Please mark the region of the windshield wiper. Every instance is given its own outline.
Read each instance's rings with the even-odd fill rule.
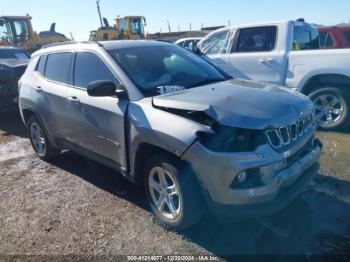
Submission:
[[[202,81],[196,83],[188,87],[191,88],[201,86],[210,84],[220,82],[227,80],[225,79],[219,78],[221,79],[206,79]]]

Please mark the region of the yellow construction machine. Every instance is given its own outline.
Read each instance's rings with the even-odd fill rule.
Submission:
[[[32,18],[28,15],[24,16],[0,16],[0,46],[12,46],[20,48],[29,53],[31,53],[41,48],[41,46],[48,44],[60,42],[71,41],[66,36],[62,34],[55,31],[55,22],[51,26],[50,31],[45,31],[38,34],[34,32],[31,21]]]
[[[146,20],[144,16],[127,16],[123,18],[117,17],[113,26],[110,26],[107,19],[102,17],[99,4],[100,0],[95,3],[97,3],[97,8],[101,26],[98,30],[92,31],[90,33],[90,38],[88,38],[92,41],[104,41],[108,40],[129,39],[146,39],[145,28],[146,24]]]

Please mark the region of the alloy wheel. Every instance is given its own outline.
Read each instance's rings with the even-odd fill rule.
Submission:
[[[322,127],[328,127],[333,125],[342,119],[344,112],[344,106],[341,100],[336,96],[332,94],[327,94],[316,97],[314,100],[315,107],[316,111],[316,118],[318,122],[318,124]]]
[[[150,171],[148,179],[149,189],[151,197],[153,203],[156,207],[161,215],[168,219],[172,220],[176,220],[180,215],[182,211],[182,200],[181,196],[179,192],[179,186],[173,176],[167,171],[161,167],[155,167]]]
[[[43,131],[39,125],[35,122],[33,122],[30,127],[30,131],[31,139],[33,146],[36,152],[40,155],[45,155],[46,151],[46,142],[45,137]]]

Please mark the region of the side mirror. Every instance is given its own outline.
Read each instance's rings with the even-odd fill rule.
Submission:
[[[87,88],[87,92],[89,96],[96,97],[101,97],[116,96],[119,98],[126,98],[127,96],[126,90],[120,85],[116,85],[113,81],[99,80],[101,81],[95,81],[90,83]]]

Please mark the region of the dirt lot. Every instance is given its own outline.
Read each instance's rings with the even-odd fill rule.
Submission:
[[[323,133],[319,135],[325,145],[321,163],[322,169],[313,186],[308,189],[302,197],[281,213],[269,219],[270,223],[261,223],[253,220],[238,224],[219,223],[209,216],[203,222],[191,229],[184,232],[170,232],[158,225],[149,212],[142,189],[125,181],[121,176],[109,169],[68,151],[52,163],[42,162],[34,155],[24,129],[16,113],[0,114],[0,254],[5,255],[137,255],[213,254],[225,259],[230,255],[259,254],[298,254],[302,255],[325,254],[350,254],[350,179],[350,134]]]

